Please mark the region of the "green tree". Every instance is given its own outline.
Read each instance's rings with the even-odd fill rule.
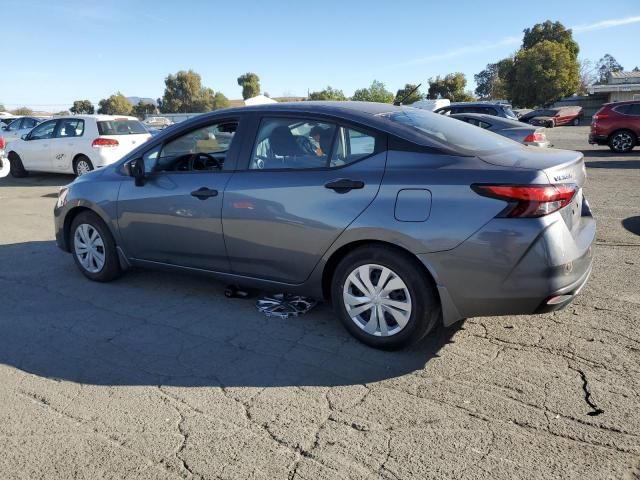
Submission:
[[[132,106],[128,99],[121,93],[117,92],[116,94],[112,95],[106,99],[99,100],[99,107],[98,112],[99,114],[116,115],[130,115],[132,110]]]
[[[238,77],[237,80],[238,85],[242,87],[242,95],[245,100],[256,96],[260,94],[260,87],[259,78],[257,74],[249,72]]]
[[[579,66],[572,54],[562,43],[544,40],[528,49],[521,49],[517,54],[515,60],[515,76],[512,91],[512,101],[516,106],[525,107],[544,105],[548,105],[565,96],[575,93],[580,88]]]
[[[136,105],[132,107],[132,114],[140,119],[144,119],[146,114],[152,114],[156,113],[157,109],[155,105],[151,103],[141,102]]]
[[[605,54],[598,62],[596,66],[598,77],[598,84],[606,84],[611,73],[616,72],[622,71],[624,70],[623,66],[619,64],[615,58],[609,54]]]
[[[548,20],[542,23],[534,25],[532,28],[525,28],[524,33],[522,48],[526,50],[532,48],[536,45],[544,41],[549,41],[562,44],[576,61],[579,51],[579,46],[573,39],[571,29],[567,29],[560,21],[553,22]]]
[[[342,90],[337,89],[333,89],[331,86],[327,86],[324,90],[311,92],[309,95],[309,100],[325,100],[344,101],[348,99],[344,94]]]
[[[434,78],[429,78],[429,83],[428,98],[432,99],[443,98],[451,100],[453,102],[473,101],[475,98],[471,92],[465,91],[466,83],[466,78],[464,74],[460,72],[451,73],[443,77],[438,76]]]
[[[640,68],[637,66],[631,71],[636,72],[640,72]]]
[[[159,103],[162,113],[186,113],[205,112],[220,108],[226,99],[223,94],[215,94],[211,88],[203,87],[201,81],[200,75],[192,70],[187,71],[179,71],[175,75],[171,74],[165,79],[165,90],[164,95]]]
[[[512,81],[513,71],[513,58],[509,57],[495,63],[488,64],[486,68],[479,73],[473,76],[477,86],[474,93],[482,99],[511,99],[510,89]]]
[[[88,100],[77,100],[73,102],[73,106],[70,108],[70,112],[74,114],[95,114],[95,109],[92,103]]]
[[[405,105],[410,105],[424,98],[424,95],[417,89],[417,85],[407,83],[404,88],[397,90],[396,97],[395,95],[394,103],[401,103]]]
[[[225,95],[220,92],[216,92],[213,98],[213,107],[212,109],[214,110],[222,108],[226,108],[230,106],[230,103],[228,99]]]
[[[29,108],[23,106],[16,109],[10,112],[14,115],[19,116],[26,116],[31,115],[33,114],[33,110]]]
[[[351,100],[358,101],[363,101],[383,103],[393,103],[394,97],[393,93],[387,90],[384,83],[376,80],[374,80],[369,88],[364,88],[356,90]]]

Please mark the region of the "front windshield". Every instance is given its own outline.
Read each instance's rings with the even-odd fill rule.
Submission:
[[[475,155],[502,150],[521,145],[506,138],[478,127],[455,119],[423,110],[407,107],[378,115],[406,128],[416,131],[437,145],[453,150],[464,155]]]

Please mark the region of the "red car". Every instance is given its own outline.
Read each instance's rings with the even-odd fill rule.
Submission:
[[[533,125],[551,128],[563,125],[571,125],[578,126],[584,114],[581,106],[567,106],[563,107],[534,110],[526,114],[519,117],[519,121]]]
[[[640,101],[627,101],[605,104],[593,117],[589,137],[589,144],[608,145],[613,152],[620,153],[625,153],[631,151],[638,143],[640,136]]]

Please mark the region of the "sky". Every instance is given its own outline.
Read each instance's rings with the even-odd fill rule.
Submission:
[[[580,49],[580,57],[594,62],[609,52],[628,70],[640,64],[640,0],[538,0],[531,2],[492,0],[423,1],[419,0],[369,1],[352,0],[274,1],[122,0],[80,1],[0,0],[0,103],[11,109],[24,105],[37,110],[56,111],[69,108],[76,99],[100,100],[120,90],[125,96],[162,97],[166,75],[191,68],[202,76],[203,85],[232,99],[242,98],[236,77],[251,70],[260,76],[262,90],[273,96],[301,96],[329,85],[351,95],[356,89],[369,86],[374,79],[384,82],[393,93],[407,83],[422,83],[426,92],[429,77],[460,71],[466,74],[469,89],[474,89],[473,74],[516,51],[521,43],[523,29],[549,19],[572,28]]]

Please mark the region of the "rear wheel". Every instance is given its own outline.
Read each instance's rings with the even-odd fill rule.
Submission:
[[[613,133],[609,138],[608,144],[610,148],[613,152],[620,153],[625,153],[629,152],[633,149],[636,144],[637,140],[635,133],[629,130],[620,130]]]
[[[555,126],[555,121],[553,120],[549,120],[548,122],[547,120],[546,127],[549,128],[554,128]]]
[[[580,124],[580,118],[576,117],[572,122],[572,125],[575,126],[579,126]]]
[[[71,249],[73,254],[75,263],[85,276],[93,281],[108,282],[118,277],[121,271],[115,242],[108,228],[98,215],[89,211],[78,213],[72,222],[70,232]]]
[[[10,152],[8,156],[9,161],[10,165],[10,172],[13,177],[18,178],[27,177],[28,173],[24,166],[20,157],[16,152]]]
[[[439,315],[439,305],[432,283],[415,259],[403,252],[383,246],[371,246],[357,249],[350,253],[338,264],[332,280],[332,299],[335,311],[348,331],[359,340],[373,347],[385,349],[397,349],[418,341],[426,335],[436,322]]]
[[[78,176],[83,175],[93,170],[94,168],[89,158],[83,155],[79,155],[74,161],[73,165],[74,173]]]

